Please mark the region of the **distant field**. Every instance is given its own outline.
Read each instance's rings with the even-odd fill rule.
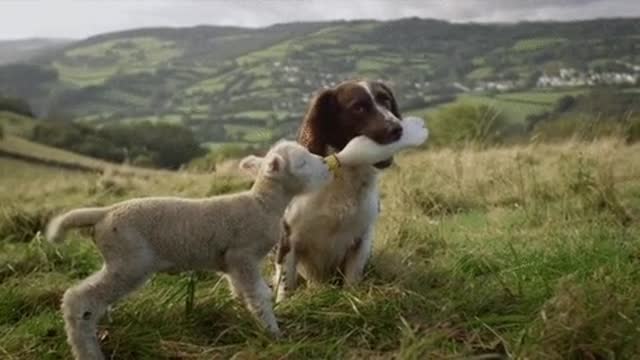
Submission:
[[[8,135],[0,141],[0,149],[8,152],[38,159],[66,164],[75,164],[89,168],[99,170],[109,166],[113,166],[114,164],[84,156],[63,150],[35,143],[12,135]]]
[[[586,92],[589,89],[581,88],[577,88],[575,89],[543,91],[531,91],[499,94],[495,97],[501,99],[525,102],[529,101],[532,102],[536,102],[544,104],[554,104],[560,97],[568,95],[575,96]]]
[[[54,65],[58,70],[62,79],[77,85],[83,86],[101,84],[108,78],[117,73],[134,73],[148,70],[179,55],[181,51],[177,49],[172,41],[164,41],[151,37],[142,37],[123,40],[113,40],[85,47],[69,50],[65,54],[71,64],[60,61],[55,62]]]
[[[234,138],[240,136],[244,141],[249,142],[259,142],[270,141],[272,134],[271,130],[260,127],[241,125],[229,124],[225,124],[224,127],[228,134],[231,134]]]
[[[156,116],[134,117],[128,118],[123,122],[127,123],[146,122],[146,121],[154,123],[169,123],[178,124],[182,122],[182,116],[175,114],[166,114],[168,115]]]
[[[588,91],[585,89],[573,89],[569,90],[545,91],[528,91],[522,92],[504,93],[493,96],[470,94],[464,94],[458,97],[456,101],[452,103],[448,103],[424,109],[412,110],[411,114],[430,116],[434,114],[440,108],[456,103],[466,103],[480,105],[488,105],[494,107],[504,115],[510,122],[520,123],[524,121],[528,115],[539,113],[550,110],[555,101],[561,97],[567,95],[576,95]]]
[[[41,166],[50,167],[55,169],[66,168],[102,173],[111,171],[115,171],[121,173],[135,173],[143,176],[172,174],[172,171],[156,169],[142,168],[128,165],[112,163],[52,147],[33,142],[14,135],[6,134],[4,138],[0,140],[0,158],[6,158],[19,157],[36,166]]]
[[[244,117],[259,120],[266,120],[270,118],[274,113],[273,111],[259,110],[249,110],[247,111],[239,112],[237,113],[229,114],[229,116],[236,117]],[[280,116],[284,113],[275,113],[276,116]]]
[[[481,80],[489,77],[493,75],[495,70],[491,67],[485,66],[477,68],[471,72],[467,75],[470,79],[477,80]]]
[[[554,45],[564,43],[568,40],[564,38],[531,38],[533,39],[520,40],[512,47],[516,51],[532,51],[537,50]]]
[[[25,136],[30,134],[35,124],[36,120],[13,113],[0,111],[0,124],[3,128],[5,132],[14,135]]]
[[[203,146],[213,151],[214,151],[221,148],[222,147],[230,145],[235,146],[246,146],[250,145],[245,142],[207,142],[202,144],[202,147]]]
[[[474,104],[482,104],[494,107],[504,115],[510,122],[524,122],[527,115],[543,112],[546,110],[550,109],[551,103],[546,105],[523,102],[517,102],[513,101],[514,97],[510,98],[509,100],[497,97],[475,96],[476,95],[467,96],[465,95],[460,97],[459,101]],[[528,99],[527,95],[518,98],[524,100]]]

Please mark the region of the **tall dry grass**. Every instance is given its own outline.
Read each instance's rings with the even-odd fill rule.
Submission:
[[[640,231],[637,222],[640,211],[640,147],[612,139],[588,143],[538,144],[503,148],[421,151],[399,156],[397,166],[382,175],[382,214],[376,232],[375,250],[363,284],[348,290],[329,285],[304,289],[276,308],[286,338],[272,343],[230,297],[226,286],[217,275],[201,273],[157,276],[147,287],[118,306],[101,328],[104,349],[115,358],[241,358],[262,359],[285,358],[365,358],[436,359],[440,358],[599,359],[634,358],[640,354],[640,270]],[[85,233],[76,234],[61,248],[52,248],[43,242],[37,231],[50,212],[81,205],[104,204],[134,196],[157,195],[204,196],[246,188],[249,182],[230,173],[216,176],[181,173],[158,176],[114,173],[101,176],[67,172],[0,160],[0,170],[12,169],[0,182],[3,215],[0,219],[0,354],[9,359],[67,358],[68,354],[57,301],[66,287],[97,268],[100,260]]]

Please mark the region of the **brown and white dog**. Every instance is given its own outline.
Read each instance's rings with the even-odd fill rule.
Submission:
[[[276,263],[276,277],[282,276],[276,299],[281,301],[296,287],[299,274],[308,282],[315,283],[327,281],[337,275],[342,275],[346,284],[354,284],[360,281],[371,252],[375,225],[379,211],[379,198],[377,180],[379,170],[389,167],[394,161],[390,158],[373,166],[343,167],[334,181],[328,186],[320,191],[297,197],[290,203],[283,220],[284,234],[280,243]],[[352,138],[363,135],[383,145],[396,141],[402,136],[401,118],[395,98],[390,88],[380,82],[351,80],[321,92],[315,97],[306,114],[299,132],[298,141],[314,154],[325,156],[341,150]]]

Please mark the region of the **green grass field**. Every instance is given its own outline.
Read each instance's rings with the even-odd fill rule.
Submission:
[[[101,346],[110,359],[315,359],[319,358],[434,359],[631,359],[640,355],[640,228],[637,221],[640,211],[640,146],[605,140],[597,142],[523,146],[510,148],[416,151],[398,157],[397,166],[384,172],[381,181],[382,209],[372,257],[363,283],[347,290],[330,284],[301,290],[275,310],[284,334],[283,340],[272,341],[241,306],[232,300],[225,283],[216,274],[196,273],[194,306],[188,313],[184,306],[189,293],[189,274],[156,276],[141,290],[117,305],[100,326]],[[168,173],[164,174],[93,174],[61,170],[0,158],[0,353],[3,359],[69,359],[59,302],[65,289],[99,268],[101,260],[86,232],[71,233],[66,244],[56,248],[44,242],[39,232],[53,213],[74,207],[106,204],[137,196],[163,195],[199,197],[247,188],[248,180],[211,174]]]
[[[528,115],[535,114],[551,110],[555,102],[561,97],[567,95],[575,96],[586,92],[587,89],[578,88],[574,89],[547,91],[523,91],[519,92],[503,93],[491,96],[480,94],[464,94],[459,96],[454,102],[442,104],[424,109],[411,110],[410,114],[415,115],[429,117],[434,115],[437,111],[443,107],[451,106],[453,104],[464,103],[476,105],[487,105],[495,108],[503,114],[510,122],[519,123],[523,123]]]
[[[101,169],[113,164],[103,161],[55,148],[32,142],[16,136],[6,135],[0,142],[0,149],[8,152],[15,153],[29,157],[56,162],[81,165],[88,168]]]
[[[241,136],[242,140],[250,143],[255,142],[261,142],[270,141],[272,134],[271,130],[260,127],[244,125],[226,124],[225,123],[224,127],[227,133],[234,137]]]
[[[551,46],[564,43],[568,41],[567,39],[563,38],[530,38],[532,39],[521,40],[517,41],[515,45],[513,46],[513,50],[518,51],[532,51],[542,49]]]
[[[36,120],[34,119],[10,112],[0,111],[0,126],[2,126],[5,133],[10,134],[21,136],[26,136],[30,135],[34,126],[35,126]]]
[[[67,51],[64,55],[72,59],[84,59],[83,63],[79,65],[69,65],[59,62],[54,62],[54,66],[60,73],[61,79],[79,86],[84,86],[101,84],[107,79],[117,73],[133,73],[147,71],[160,64],[168,61],[182,53],[171,41],[164,41],[151,37],[140,37],[123,40],[113,40],[100,43]],[[111,59],[111,63],[97,66],[88,61],[97,59]]]

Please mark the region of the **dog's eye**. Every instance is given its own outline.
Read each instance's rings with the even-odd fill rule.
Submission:
[[[353,108],[354,112],[359,114],[363,113],[367,111],[367,105],[364,103],[357,103]]]
[[[307,163],[306,160],[301,160],[301,161],[297,163],[296,168],[301,168],[305,166],[306,166]]]
[[[391,109],[392,104],[390,99],[388,97],[384,96],[382,96],[377,99],[379,103],[380,103],[385,107],[388,109]]]

